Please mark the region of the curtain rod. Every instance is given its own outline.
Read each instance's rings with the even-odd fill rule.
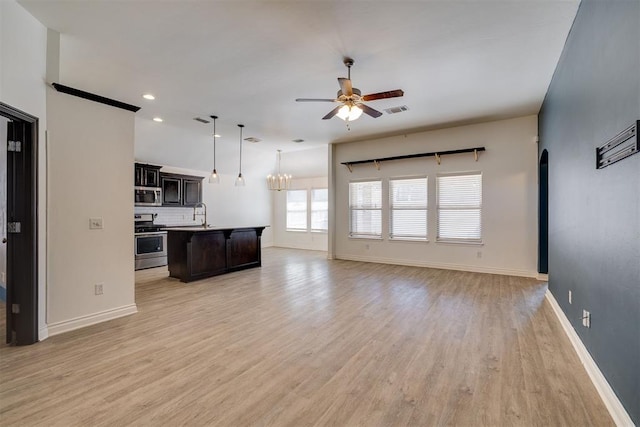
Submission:
[[[486,151],[485,147],[474,147],[465,149],[451,150],[423,153],[412,154],[380,158],[345,162],[341,162],[352,172],[352,166],[357,164],[374,163],[379,170],[380,162],[425,157],[430,157],[435,156],[440,165],[440,156],[445,155],[468,153],[474,153],[477,162],[478,152]]]

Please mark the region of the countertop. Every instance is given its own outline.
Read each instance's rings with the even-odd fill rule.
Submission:
[[[199,225],[201,226],[174,226],[168,227],[161,229],[164,231],[196,232],[215,231],[234,230],[247,229],[264,228],[269,227],[268,225],[250,226],[238,226],[234,227],[230,226],[212,226],[210,225],[206,227]]]

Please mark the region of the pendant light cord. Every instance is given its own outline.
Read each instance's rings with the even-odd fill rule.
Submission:
[[[213,133],[214,141],[214,172],[216,169],[216,122],[217,116],[212,116],[213,120],[214,134]]]
[[[241,175],[242,159],[242,141],[243,129],[244,125],[240,124],[238,125],[240,128],[240,160],[239,171],[239,175]]]

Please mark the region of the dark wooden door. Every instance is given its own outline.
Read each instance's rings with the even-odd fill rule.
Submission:
[[[33,117],[0,103],[0,114],[12,120],[7,124],[7,194],[7,269],[6,273],[7,287],[7,310],[6,314],[7,328],[7,343],[12,342],[18,345],[32,344],[38,341],[37,308],[38,304],[37,279],[37,119]]]

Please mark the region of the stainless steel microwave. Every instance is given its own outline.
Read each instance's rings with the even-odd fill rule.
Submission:
[[[162,206],[162,189],[155,187],[134,187],[134,206]]]

